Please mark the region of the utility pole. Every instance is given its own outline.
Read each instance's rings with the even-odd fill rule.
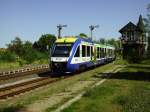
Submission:
[[[67,25],[62,25],[60,24],[57,26],[58,30],[58,38],[61,38],[61,31],[63,27],[67,27]]]
[[[92,40],[93,36],[93,31],[95,28],[99,28],[99,25],[91,25],[89,27],[91,32],[91,36],[90,36]]]

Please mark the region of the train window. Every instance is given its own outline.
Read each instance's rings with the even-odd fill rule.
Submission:
[[[91,51],[90,49],[91,55],[92,57],[93,55],[93,47],[91,45]]]
[[[56,44],[54,51],[52,55],[54,57],[69,57],[71,49],[72,49],[73,44]]]
[[[102,48],[102,58],[104,58],[104,48]]]
[[[74,57],[80,57],[80,47],[79,45],[77,49]]]
[[[110,49],[110,56],[112,56],[112,49]]]
[[[107,56],[106,47],[104,50],[104,57],[106,57]]]
[[[99,47],[97,47],[97,58],[99,58]]]
[[[101,53],[101,48],[99,48],[99,58],[101,58],[101,55],[100,57]]]
[[[101,56],[102,52],[100,51],[102,51],[100,47],[99,52],[100,50],[99,55],[101,59]]]
[[[90,57],[90,46],[87,46],[87,57]]]
[[[86,57],[86,46],[84,45],[82,45],[82,57]]]

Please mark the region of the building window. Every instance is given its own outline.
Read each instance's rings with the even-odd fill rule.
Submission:
[[[134,40],[134,32],[130,32],[131,34],[131,40]]]
[[[130,32],[127,32],[128,41],[129,40],[131,40],[131,37]]]

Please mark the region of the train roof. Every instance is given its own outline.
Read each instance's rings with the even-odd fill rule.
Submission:
[[[85,38],[87,37],[83,38],[85,37],[75,36],[66,36],[68,37],[64,37],[56,40],[56,43],[75,43],[77,39],[81,39],[81,41],[86,41],[87,42],[94,43],[95,46],[98,47],[106,48],[111,49],[116,49],[114,47],[110,45],[106,45],[92,42],[91,38]]]
[[[89,42],[93,43],[90,38],[85,37],[84,39],[84,37],[76,36],[66,36],[68,37],[64,37],[56,40],[56,43],[74,43],[77,39],[81,39],[83,41]]]
[[[73,43],[79,38],[77,38],[73,36],[71,36],[62,38],[56,40],[56,43]]]

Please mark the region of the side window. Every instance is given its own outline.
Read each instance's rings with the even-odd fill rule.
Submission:
[[[101,55],[100,57],[101,53],[101,48],[99,46],[99,58],[101,58]]]
[[[91,45],[91,51],[90,49],[91,55],[92,57],[93,55],[93,47]]]
[[[84,45],[82,45],[82,57],[86,57],[86,46]]]
[[[99,50],[100,52],[99,53],[101,59],[102,55],[101,57],[102,53],[102,52],[101,48]]]
[[[106,48],[104,49],[105,55],[104,57],[108,56],[107,55]]]
[[[99,58],[99,47],[97,47],[97,58]]]
[[[102,48],[102,58],[104,58],[104,48]]]
[[[90,46],[87,46],[87,57],[90,57]]]
[[[79,45],[77,49],[74,57],[80,57],[80,47]]]

